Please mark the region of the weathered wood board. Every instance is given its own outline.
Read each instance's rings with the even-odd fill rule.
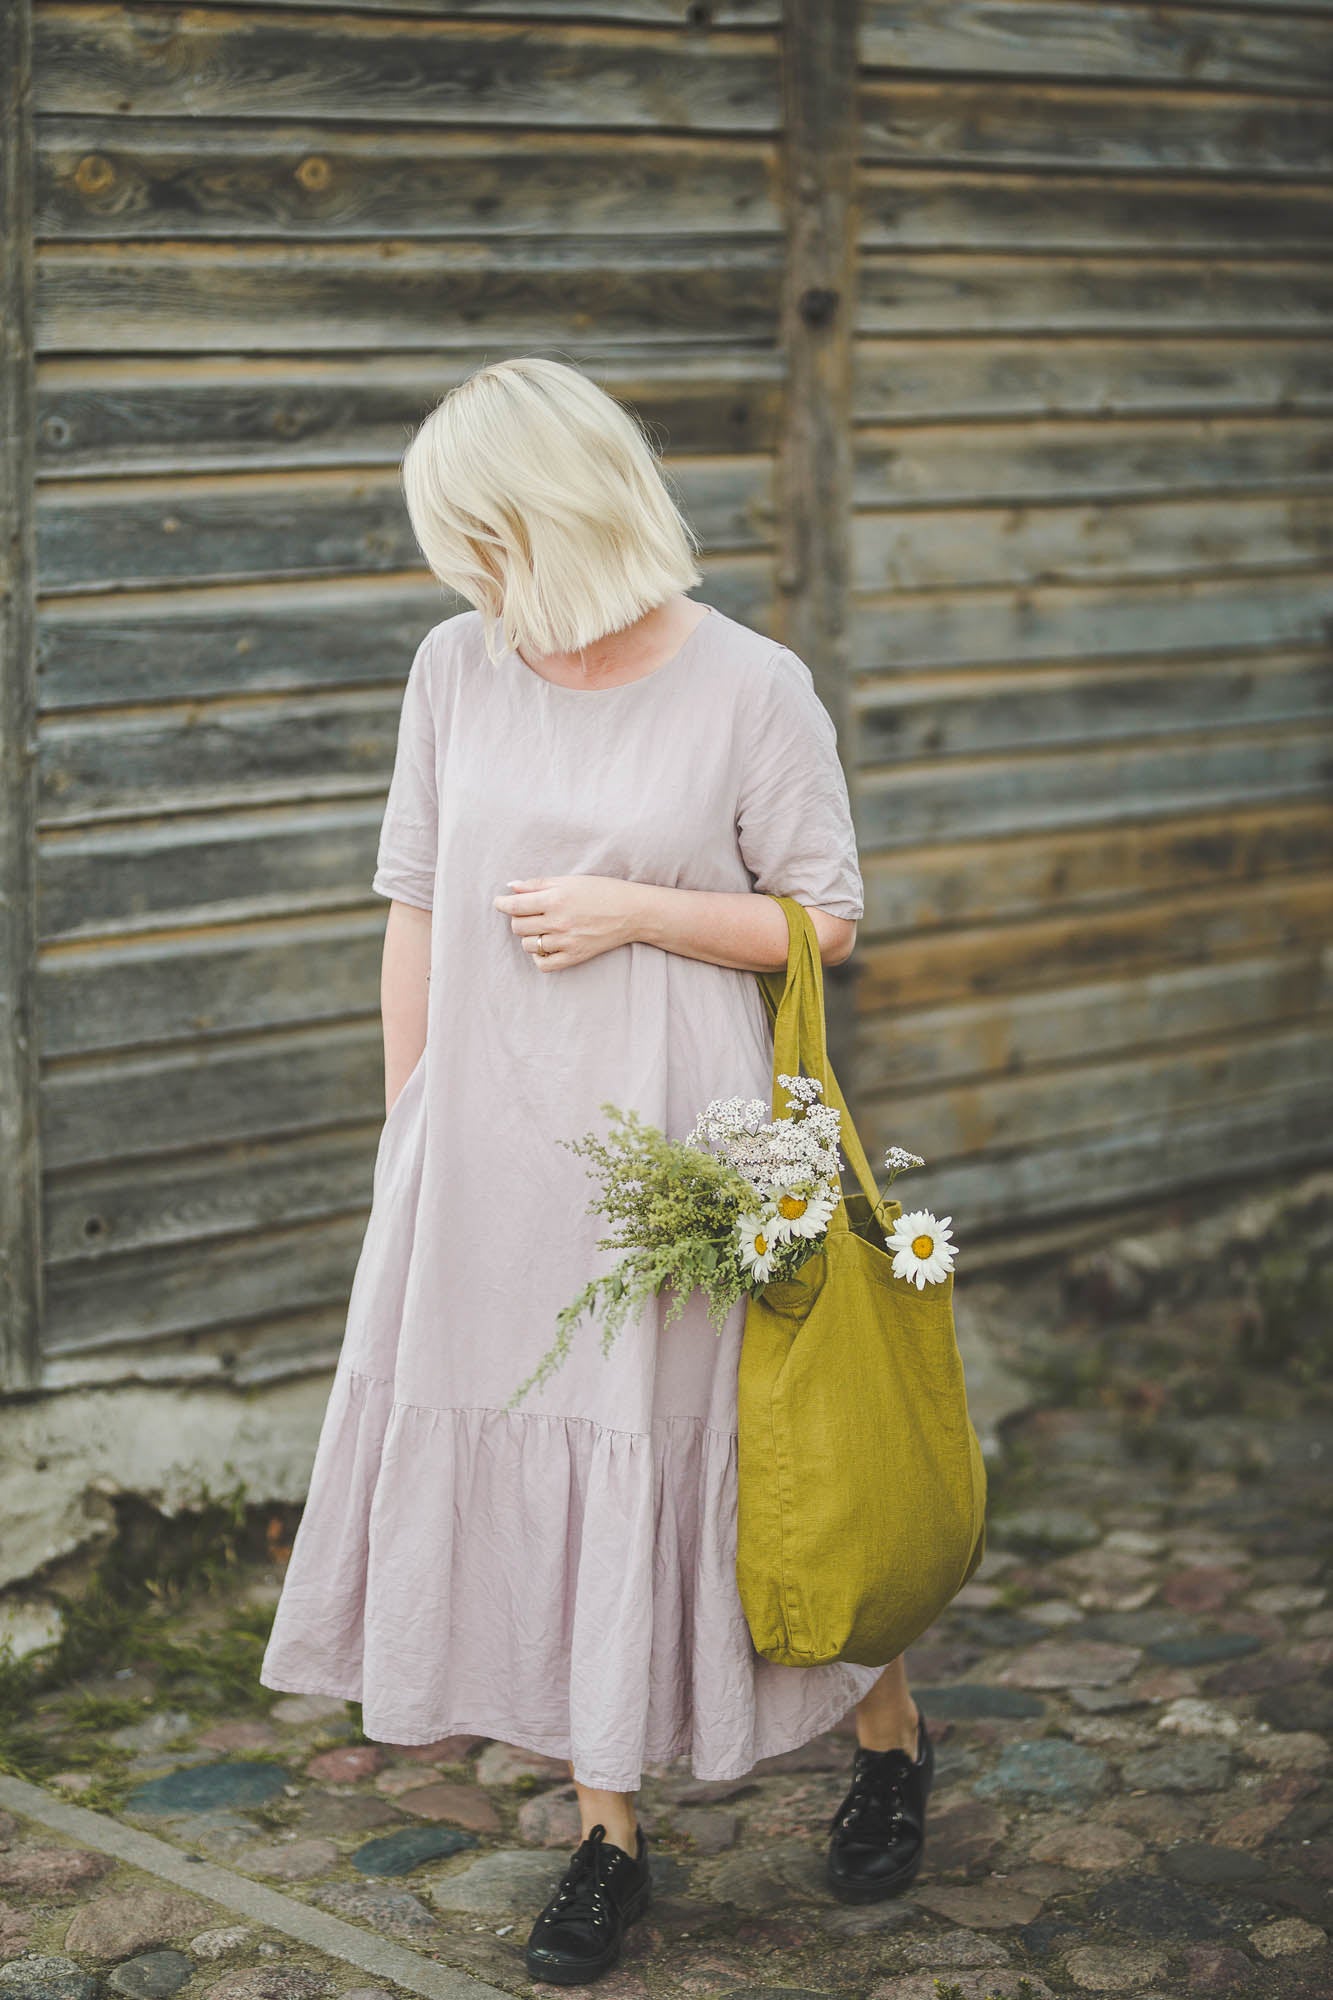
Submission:
[[[1209,1181],[1292,1170],[1331,1149],[1333,945],[1333,504],[1326,418],[1333,395],[1333,9],[1011,0],[864,0],[860,44],[860,255],[854,386],[852,700],[848,737],[868,895],[858,982],[860,1080],[869,1131],[928,1157],[909,1192],[974,1230],[1017,1230]]]

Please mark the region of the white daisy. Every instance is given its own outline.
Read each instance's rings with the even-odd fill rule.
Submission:
[[[776,1212],[769,1220],[769,1230],[778,1243],[785,1243],[794,1238],[817,1238],[825,1233],[837,1204],[837,1195],[830,1187],[826,1186],[814,1194],[791,1188],[778,1191],[774,1199]]]
[[[895,1275],[915,1282],[919,1290],[928,1282],[943,1282],[953,1265],[955,1246],[949,1241],[951,1216],[939,1220],[927,1210],[902,1214],[886,1238],[888,1247],[894,1254],[892,1267]]]
[[[740,1218],[737,1227],[739,1253],[743,1270],[753,1282],[764,1283],[770,1278],[780,1245],[773,1231],[771,1215],[755,1213]]]

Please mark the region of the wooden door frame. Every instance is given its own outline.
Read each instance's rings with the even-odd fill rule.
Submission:
[[[0,1389],[12,1391],[35,1385],[39,1376],[42,1305],[41,1185],[36,994],[36,871],[35,450],[32,45],[31,0],[4,0],[0,7],[0,816],[0,1185]]]
[[[850,531],[852,486],[851,374],[857,243],[857,64],[860,0],[784,0],[782,39],[783,196],[786,238],[779,339],[785,366],[783,409],[777,471],[778,604],[784,641],[809,665],[820,697],[835,723],[850,790],[856,763],[854,717],[849,696]],[[846,1094],[856,1095],[854,961],[825,977],[830,1053]]]

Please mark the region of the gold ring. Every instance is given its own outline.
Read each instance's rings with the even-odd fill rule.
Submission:
[[[537,939],[537,955],[542,956],[548,955],[544,945],[544,933],[539,933]]]

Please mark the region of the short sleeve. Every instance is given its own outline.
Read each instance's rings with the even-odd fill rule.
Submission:
[[[864,914],[863,888],[847,784],[838,752],[836,726],[817,694],[809,667],[791,650],[782,647],[765,665],[759,683],[752,683],[747,697],[736,828],[742,857],[757,891],[790,896],[804,905],[855,921]]]
[[[432,907],[437,841],[436,740],[426,674],[430,636],[420,644],[410,669],[401,704],[395,759],[382,822],[372,889],[382,895],[428,909]]]

